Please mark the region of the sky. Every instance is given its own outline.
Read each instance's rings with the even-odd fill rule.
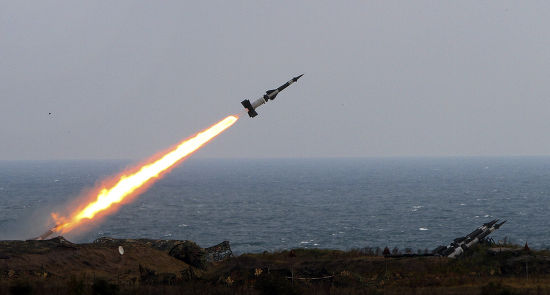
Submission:
[[[259,116],[253,119],[243,116],[234,126],[195,154],[196,158],[279,158],[431,156],[505,156],[550,155],[550,82],[550,2],[546,1],[207,1],[0,1],[0,160],[123,159],[142,159],[165,149],[230,115],[241,113],[240,100],[258,98],[267,90],[277,87],[296,75],[305,74],[301,79],[258,110]]]

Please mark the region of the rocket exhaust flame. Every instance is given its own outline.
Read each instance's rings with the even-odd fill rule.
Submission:
[[[106,213],[106,210],[142,192],[145,188],[167,172],[186,157],[202,147],[202,146],[234,124],[238,119],[237,115],[229,116],[194,136],[181,142],[174,148],[157,158],[151,159],[132,173],[128,174],[124,172],[112,179],[119,179],[114,185],[109,188],[102,188],[95,198],[87,204],[82,206],[68,217],[61,217],[52,212],[52,216],[57,225],[35,239],[40,240],[44,239],[54,233],[65,233],[70,231],[81,225],[86,221],[91,220],[99,214]]]

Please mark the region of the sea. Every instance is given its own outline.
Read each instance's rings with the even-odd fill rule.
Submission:
[[[303,248],[339,249],[344,250],[369,247],[393,247],[425,250],[448,244],[455,238],[466,235],[482,224],[494,219],[507,220],[501,228],[490,236],[496,241],[508,241],[538,249],[550,248],[550,157],[453,157],[449,158],[358,158],[314,159],[188,159],[156,182],[147,190],[109,215],[94,222],[91,227],[65,237],[74,242],[90,242],[99,237],[193,240],[204,248],[228,240],[235,254]],[[27,239],[42,234],[52,225],[51,212],[66,213],[62,211],[104,180],[135,164],[131,161],[115,160],[73,161],[0,161],[0,239]]]

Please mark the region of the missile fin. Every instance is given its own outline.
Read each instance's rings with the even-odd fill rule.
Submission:
[[[254,108],[253,107],[251,103],[248,99],[246,99],[241,102],[241,103],[243,106],[247,111],[249,116],[252,118],[258,115]]]
[[[248,111],[248,115],[252,118],[258,115],[256,111],[254,110],[250,110],[252,111]]]

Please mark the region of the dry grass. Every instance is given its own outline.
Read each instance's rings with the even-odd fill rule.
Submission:
[[[73,248],[55,246],[44,249],[0,249],[6,258],[0,260],[0,294],[400,294],[550,294],[550,260],[548,251],[488,254],[486,246],[480,246],[456,260],[436,257],[414,257],[386,258],[373,255],[373,251],[356,250],[348,251],[309,249],[299,249],[260,254],[245,254],[211,266],[205,271],[194,268],[170,256],[165,252],[137,244],[124,246],[126,251],[122,258],[115,247],[86,244]],[[526,272],[525,263],[529,264],[529,279]]]

